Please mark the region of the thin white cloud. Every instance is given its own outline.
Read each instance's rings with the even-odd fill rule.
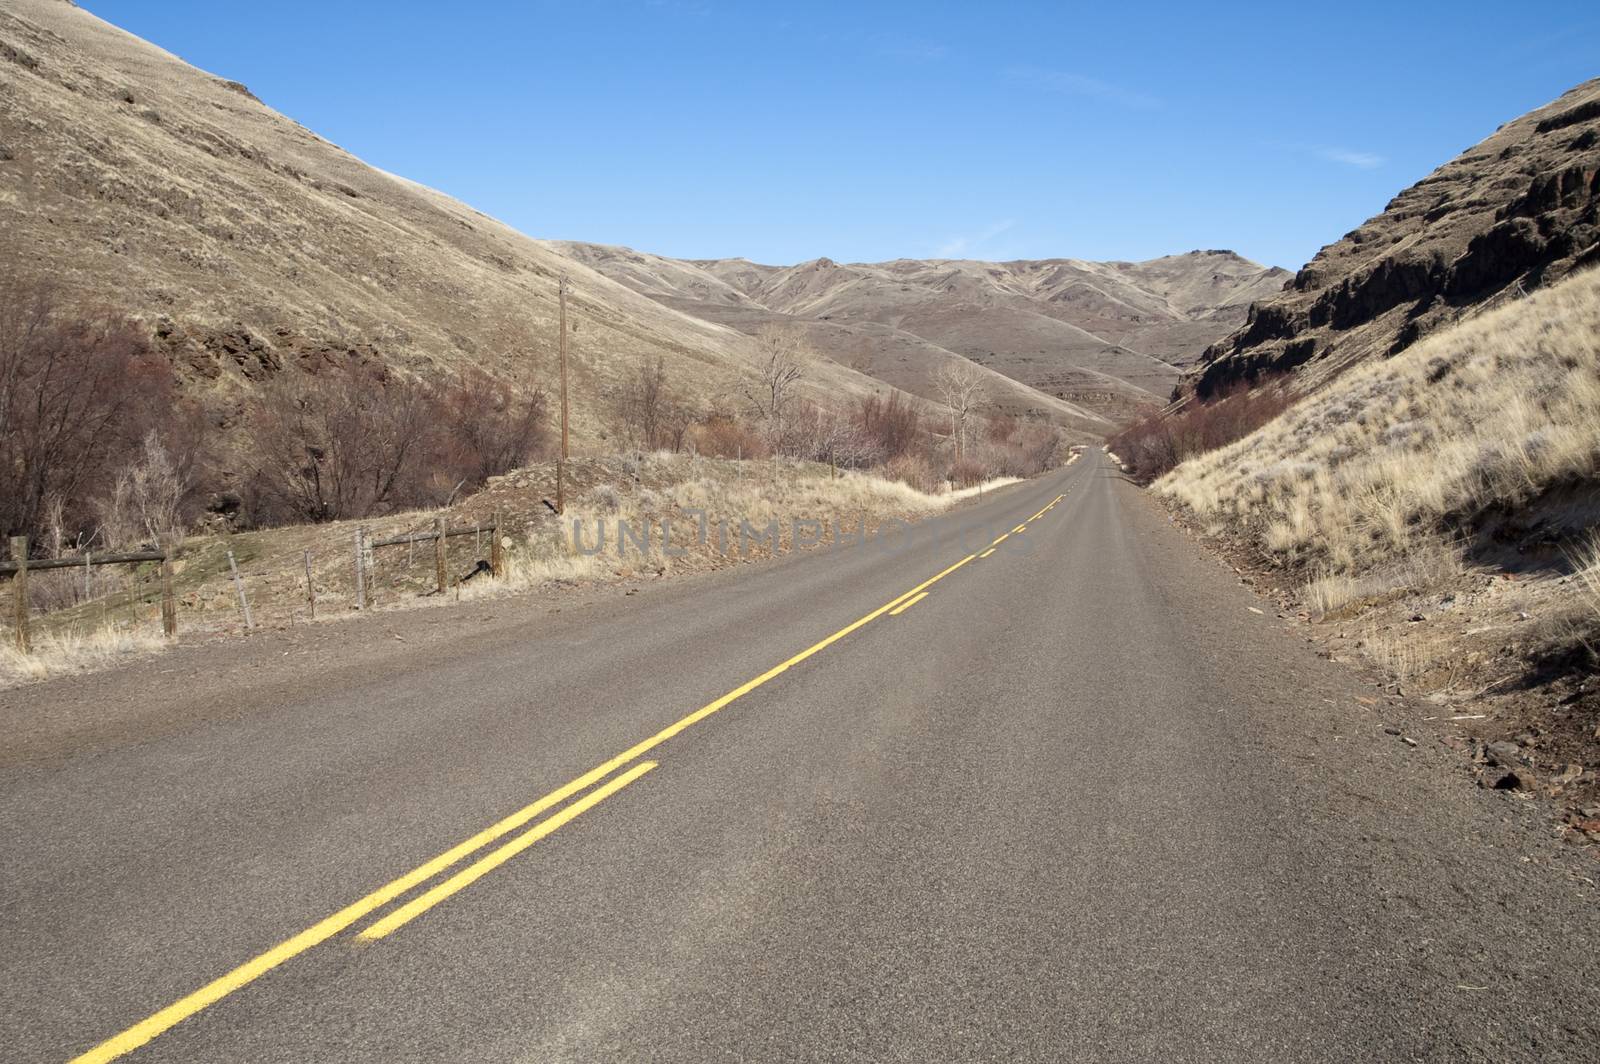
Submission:
[[[1078,73],[1034,67],[1012,67],[1005,72],[1008,78],[1046,90],[1100,100],[1130,109],[1150,110],[1162,107],[1163,101],[1154,95],[1120,86]]]
[[[1384,165],[1386,158],[1375,153],[1356,151],[1334,147],[1321,147],[1314,150],[1314,154],[1325,160],[1362,169],[1375,169]]]
[[[935,251],[934,258],[960,258],[981,247],[992,239],[1013,228],[1016,224],[1015,220],[1004,220],[993,224],[978,233],[954,237],[939,245]]]

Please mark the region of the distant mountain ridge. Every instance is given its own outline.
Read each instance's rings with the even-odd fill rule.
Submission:
[[[778,320],[805,328],[816,345],[833,358],[918,394],[928,394],[928,378],[949,357],[969,358],[1020,383],[1115,419],[1137,405],[1164,402],[1184,371],[1209,344],[1243,322],[1250,304],[1277,291],[1291,275],[1283,269],[1262,267],[1230,251],[1197,251],[1140,262],[1096,262],[1066,258],[1001,262],[902,259],[880,263],[838,263],[826,257],[788,267],[758,264],[745,259],[679,260],[618,247],[564,241],[561,251],[647,296],[682,312],[747,331]]]
[[[1261,301],[1244,325],[1209,349],[1184,389],[1204,395],[1268,372],[1293,371],[1302,387],[1315,387],[1358,361],[1392,355],[1460,319],[1558,280],[1582,265],[1600,261],[1600,78],[1581,84],[1554,101],[1514,120],[1396,196],[1381,213],[1320,251],[1279,296]]]

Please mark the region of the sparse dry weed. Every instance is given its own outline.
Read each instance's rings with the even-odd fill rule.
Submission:
[[[9,643],[0,648],[0,687],[13,686],[57,676],[103,668],[140,655],[155,653],[170,645],[157,630],[111,626],[105,626],[86,632],[47,633],[36,639],[32,652],[25,654]]]
[[[1587,544],[1576,552],[1573,558],[1575,579],[1578,585],[1580,598],[1587,608],[1596,626],[1600,628],[1600,532],[1593,534]]]

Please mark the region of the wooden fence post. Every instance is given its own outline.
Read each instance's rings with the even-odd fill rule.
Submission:
[[[446,590],[447,583],[446,540],[446,521],[444,517],[435,517],[435,556],[437,591],[442,595]]]
[[[355,584],[356,606],[358,610],[364,609],[366,601],[365,584],[364,529],[359,528],[354,532],[355,568]]]
[[[504,574],[503,565],[503,553],[501,533],[501,514],[497,510],[491,517],[491,538],[490,564],[492,575],[497,579],[503,578]]]
[[[13,578],[15,641],[17,649],[24,654],[31,652],[29,632],[29,601],[27,583],[28,540],[26,536],[15,536],[10,539],[11,558],[18,566]]]
[[[227,555],[233,580],[244,619],[247,632],[253,630],[254,624],[245,590],[238,570],[233,552],[229,550]]]
[[[174,580],[174,564],[179,547],[179,539],[174,535],[169,533],[161,537],[161,544],[163,555],[160,565],[161,589],[161,615],[164,635],[169,638],[175,637],[177,632],[177,622]]]
[[[311,553],[308,549],[303,552],[304,569],[306,574],[308,602],[311,620],[315,620],[316,602],[316,596],[312,572]]]

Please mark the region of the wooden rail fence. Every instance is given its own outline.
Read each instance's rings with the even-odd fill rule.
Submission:
[[[12,578],[14,639],[18,649],[27,654],[31,648],[28,579],[30,573],[58,569],[71,569],[122,564],[160,563],[161,616],[164,635],[175,636],[178,629],[173,575],[180,542],[175,538],[164,538],[160,550],[94,554],[65,558],[30,558],[28,537],[11,537],[10,544],[11,561],[0,561],[0,575]],[[378,539],[368,539],[365,528],[356,530],[355,590],[358,608],[365,608],[369,582],[365,554],[368,549],[426,542],[434,543],[436,592],[443,594],[448,590],[448,540],[455,537],[490,535],[489,573],[497,578],[504,574],[501,514],[495,513],[489,523],[450,529],[444,517],[436,517],[433,530]],[[248,629],[255,627],[231,550],[228,560]],[[304,555],[308,597],[313,618],[317,607],[309,550]]]
[[[434,544],[436,586],[439,594],[446,593],[448,582],[448,539],[463,536],[474,536],[486,533],[490,535],[490,574],[497,578],[503,575],[503,551],[500,532],[502,521],[499,513],[495,513],[488,524],[453,529],[448,527],[445,517],[436,517],[432,531],[402,535],[367,541],[364,530],[358,530],[356,550],[358,601],[365,586],[365,567],[363,546],[374,549],[384,547],[429,542]]]
[[[173,575],[180,542],[175,538],[164,538],[159,550],[97,554],[87,553],[83,557],[29,559],[29,540],[24,536],[10,538],[11,561],[0,563],[0,576],[10,576],[13,594],[13,623],[15,644],[20,652],[28,653],[32,647],[29,626],[30,610],[28,592],[28,576],[30,572],[57,569],[71,569],[120,564],[160,563],[161,616],[164,635],[174,637],[177,631],[177,619]]]

